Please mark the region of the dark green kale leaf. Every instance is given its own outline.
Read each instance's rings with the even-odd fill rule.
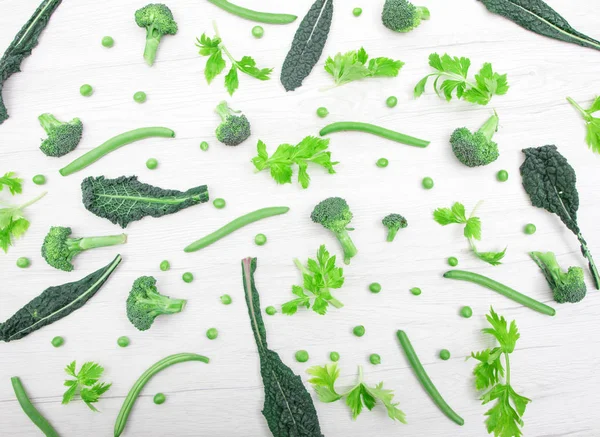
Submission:
[[[20,339],[34,331],[61,319],[83,306],[87,301],[93,297],[115,270],[121,261],[121,256],[117,255],[115,259],[108,265],[94,272],[78,281],[56,286],[49,287],[19,310],[5,322],[0,324],[0,340],[7,342]]]
[[[126,177],[122,176],[115,179],[107,179],[103,176],[95,177],[89,177],[82,181],[83,204],[88,210],[97,216],[105,218],[124,228],[131,222],[139,220],[147,216],[160,217],[178,212],[188,207],[209,201],[208,187],[204,185],[190,189],[185,192],[164,189],[147,184],[138,181],[137,176]]]
[[[581,233],[577,220],[577,216],[579,205],[579,197],[576,185],[576,173],[564,156],[560,154],[554,144],[541,147],[524,149],[523,152],[526,157],[520,169],[523,185],[534,206],[544,209],[559,216],[562,221],[578,238],[581,245],[582,254],[587,258],[594,280],[597,289],[600,289],[600,276],[586,242]]]
[[[260,362],[260,368],[264,386],[265,396],[264,408],[262,412],[266,419],[270,430],[274,437],[323,437],[315,408],[311,397],[302,382],[301,378],[282,362],[278,354],[268,348],[265,328],[261,314],[259,294],[255,285],[254,275],[257,263],[256,258],[247,258],[242,260],[243,282],[251,325],[258,350]]]
[[[316,0],[307,14],[302,21],[294,37],[291,48],[287,55],[282,67],[281,77],[280,75],[281,82],[287,91],[292,91],[301,86],[304,79],[309,75],[321,56],[329,34],[333,13],[333,0]]]
[[[590,48],[600,50],[600,42],[585,35],[573,29],[564,18],[542,0],[479,0],[486,6],[489,11],[505,17],[526,29],[544,36]]]
[[[62,0],[44,0],[15,37],[0,60],[0,125],[9,117],[6,106],[4,104],[2,96],[3,85],[6,80],[13,74],[21,71],[20,66],[24,58],[28,57],[37,45],[39,37],[47,25],[51,16],[58,6],[61,4]]]

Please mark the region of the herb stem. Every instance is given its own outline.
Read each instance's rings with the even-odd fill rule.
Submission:
[[[505,379],[506,385],[510,386],[510,381],[511,377],[510,370],[510,362],[509,353],[505,352],[504,355],[505,355],[506,367],[506,377]]]
[[[29,206],[33,204],[42,198],[47,194],[47,191],[45,191],[33,199],[21,205],[21,206],[17,209],[22,210]]]
[[[585,120],[589,120],[590,116],[587,111],[582,108],[577,102],[570,97],[566,97],[567,101],[576,109],[582,114]]]

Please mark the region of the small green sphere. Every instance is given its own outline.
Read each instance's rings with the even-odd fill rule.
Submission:
[[[444,361],[449,359],[451,355],[449,351],[446,349],[442,349],[439,353],[439,357]]]
[[[160,263],[160,267],[159,265],[161,271],[166,271],[170,270],[170,263],[168,260],[164,260]]]
[[[225,208],[226,204],[226,202],[225,200],[221,198],[218,198],[213,201],[214,208],[221,209]]]
[[[182,276],[183,281],[187,283],[191,283],[194,279],[194,277],[192,273],[190,272],[185,272]]]
[[[255,236],[255,244],[259,246],[262,246],[266,244],[267,242],[267,236],[261,233]]]
[[[389,108],[393,108],[397,105],[398,101],[397,97],[393,96],[391,96],[386,99],[386,104]]]
[[[423,177],[422,184],[423,188],[427,189],[428,190],[433,188],[434,186],[434,182],[432,178],[430,177],[425,177],[424,179]]]
[[[39,175],[35,175],[32,179],[33,183],[37,185],[44,185],[46,182],[46,178],[44,175],[38,174]]]
[[[528,223],[524,228],[524,233],[528,235],[534,235],[537,229],[535,225],[531,223]]]
[[[468,318],[472,317],[473,313],[472,308],[468,306],[463,306],[460,311],[460,315],[464,318]]]
[[[17,267],[22,268],[27,268],[31,265],[31,261],[27,258],[25,257],[21,257],[17,259],[16,263]]]
[[[218,330],[215,328],[211,328],[207,330],[206,335],[208,339],[213,340],[217,338],[218,336]]]
[[[146,162],[146,167],[151,170],[153,170],[157,168],[158,166],[158,161],[154,158],[149,158]]]
[[[369,360],[373,365],[377,365],[381,363],[381,359],[380,355],[376,354],[372,354],[369,356]]]
[[[353,328],[353,334],[358,337],[360,337],[364,336],[365,332],[365,327],[362,325],[360,325]]]
[[[384,168],[388,166],[389,164],[389,160],[385,158],[380,158],[376,163],[376,165],[380,168]]]
[[[164,403],[166,400],[166,396],[162,393],[157,393],[153,398],[153,400],[156,405],[160,405]]]
[[[118,338],[117,341],[118,346],[122,347],[123,348],[129,346],[130,342],[130,339],[126,336],[122,336]]]
[[[329,115],[329,111],[324,107],[319,107],[316,112],[318,116],[318,117],[323,118],[327,117]]]
[[[375,282],[369,285],[369,290],[373,293],[378,293],[380,292],[382,288],[380,284]]]
[[[80,93],[83,97],[84,96],[88,97],[92,95],[94,90],[93,90],[92,86],[88,84],[85,84],[80,87]]]
[[[64,343],[64,338],[60,336],[55,336],[51,341],[52,346],[56,348],[61,347]]]
[[[232,303],[232,299],[230,295],[226,294],[221,296],[220,297],[221,303],[224,305],[229,305]]]
[[[413,295],[417,296],[421,294],[422,292],[422,290],[421,289],[417,287],[414,287],[410,289],[410,291]]]
[[[332,362],[336,362],[339,361],[340,357],[340,354],[337,352],[334,351],[329,353],[331,354],[329,355],[330,359]]]
[[[309,359],[309,355],[307,351],[305,350],[300,350],[295,353],[295,357],[298,362],[303,363],[307,362]]]
[[[352,12],[355,17],[359,17],[362,13],[363,12],[362,8],[357,8],[359,7],[355,8],[354,8]]]
[[[266,314],[272,316],[276,314],[277,312],[276,308],[273,306],[267,306],[265,310]]]
[[[498,181],[502,182],[506,182],[508,180],[509,176],[508,172],[505,170],[499,170],[496,176]]]
[[[252,34],[255,38],[259,39],[263,37],[264,35],[264,28],[261,26],[254,26],[252,29]]]
[[[203,151],[207,151],[209,149],[209,145],[208,142],[204,141],[202,141],[200,145],[200,149]]]
[[[141,91],[137,91],[139,92],[134,93],[133,98],[135,102],[140,103],[140,104],[145,102],[147,100],[147,96],[145,92]]]
[[[448,264],[453,267],[457,266],[458,264],[458,259],[455,257],[449,257],[447,260]]]
[[[104,36],[101,41],[102,46],[107,47],[105,48],[110,48],[114,46],[114,39],[110,36]]]

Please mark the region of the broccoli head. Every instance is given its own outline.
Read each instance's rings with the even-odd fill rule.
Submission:
[[[587,290],[585,282],[583,269],[579,267],[571,267],[564,273],[558,263],[554,253],[550,252],[545,253],[537,252],[531,252],[530,255],[542,271],[554,295],[554,300],[558,303],[576,303],[581,301],[586,295]]]
[[[79,238],[71,238],[72,229],[68,227],[51,227],[44,240],[41,250],[42,255],[49,265],[57,269],[69,272],[75,269],[71,261],[81,252],[89,249],[117,245],[126,243],[127,237],[125,234],[110,236]]]
[[[236,146],[248,139],[251,134],[251,125],[245,115],[237,115],[241,111],[234,111],[228,106],[227,102],[223,101],[216,107],[215,111],[221,117],[222,121],[216,130],[216,138],[222,143],[229,146]]]
[[[152,325],[156,317],[163,314],[173,314],[181,312],[184,308],[187,301],[183,299],[173,299],[158,292],[156,285],[156,278],[149,276],[142,276],[135,280],[126,302],[127,315],[129,320],[138,330],[143,331],[148,330]]]
[[[390,214],[383,218],[382,222],[384,226],[388,229],[387,241],[390,242],[394,241],[396,235],[399,230],[407,227],[408,223],[405,217],[399,214],[392,213],[394,214]]]
[[[391,30],[398,32],[408,32],[419,26],[422,20],[428,20],[430,17],[430,11],[425,7],[421,7],[415,6],[410,2],[406,0],[386,0],[383,10],[382,19],[384,25]]]
[[[345,264],[349,264],[352,257],[356,255],[358,251],[348,233],[348,226],[352,219],[353,215],[346,201],[339,197],[332,197],[322,201],[316,205],[311,215],[312,221],[321,225],[335,234],[343,249],[344,255],[344,260]]]
[[[469,167],[483,166],[494,162],[499,156],[498,146],[492,140],[493,134],[498,130],[499,118],[494,111],[494,115],[490,117],[478,131],[473,134],[468,128],[459,128],[455,130],[451,136],[450,141],[454,154],[460,162]]]
[[[149,4],[135,12],[135,20],[137,25],[141,27],[145,27],[147,32],[144,54],[144,58],[150,67],[154,63],[160,41],[163,35],[176,35],[178,28],[171,11],[165,4],[156,4]]]
[[[43,141],[40,148],[45,155],[53,157],[60,157],[74,150],[78,145],[81,139],[83,130],[83,125],[79,118],[75,118],[69,122],[62,122],[58,120],[51,114],[45,113],[38,117],[41,125],[49,137]]]

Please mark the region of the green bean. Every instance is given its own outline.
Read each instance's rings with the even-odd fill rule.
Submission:
[[[403,330],[398,330],[397,335],[403,350],[417,377],[423,387],[438,407],[446,416],[459,425],[464,425],[464,419],[455,412],[452,409],[443,398],[431,380],[423,367],[406,334]]]
[[[110,139],[76,159],[66,166],[59,170],[61,176],[67,176],[83,169],[87,167],[106,155],[124,146],[133,142],[152,137],[160,137],[171,138],[175,137],[175,133],[170,129],[162,127],[145,127],[125,132]]]
[[[556,314],[555,309],[525,295],[511,288],[484,276],[471,272],[459,270],[452,270],[447,272],[443,276],[446,278],[466,281],[474,283],[482,286],[497,292],[512,300],[517,302],[531,309],[546,315],[553,316]]]
[[[49,422],[45,419],[33,405],[27,395],[19,377],[12,377],[11,380],[14,392],[21,407],[25,413],[36,426],[48,437],[59,437],[59,435]]]
[[[293,22],[298,18],[295,15],[285,14],[265,13],[252,10],[233,4],[226,0],[208,0],[209,2],[234,15],[249,20],[269,24],[288,24]]]
[[[333,133],[343,131],[357,131],[371,134],[404,144],[412,146],[424,148],[428,146],[431,142],[416,138],[394,131],[378,126],[372,124],[357,122],[337,122],[326,126],[320,131],[320,135],[323,136]]]
[[[188,245],[184,250],[186,252],[193,252],[204,248],[212,244],[239,229],[254,222],[270,217],[287,213],[290,209],[287,207],[271,207],[257,210],[237,218],[216,231]]]
[[[124,430],[129,416],[134,404],[143,388],[153,376],[166,368],[178,363],[189,361],[199,361],[209,364],[209,358],[197,354],[189,353],[179,353],[167,357],[157,362],[145,371],[138,379],[128,393],[124,401],[115,423],[114,433],[114,437],[119,437]]]

